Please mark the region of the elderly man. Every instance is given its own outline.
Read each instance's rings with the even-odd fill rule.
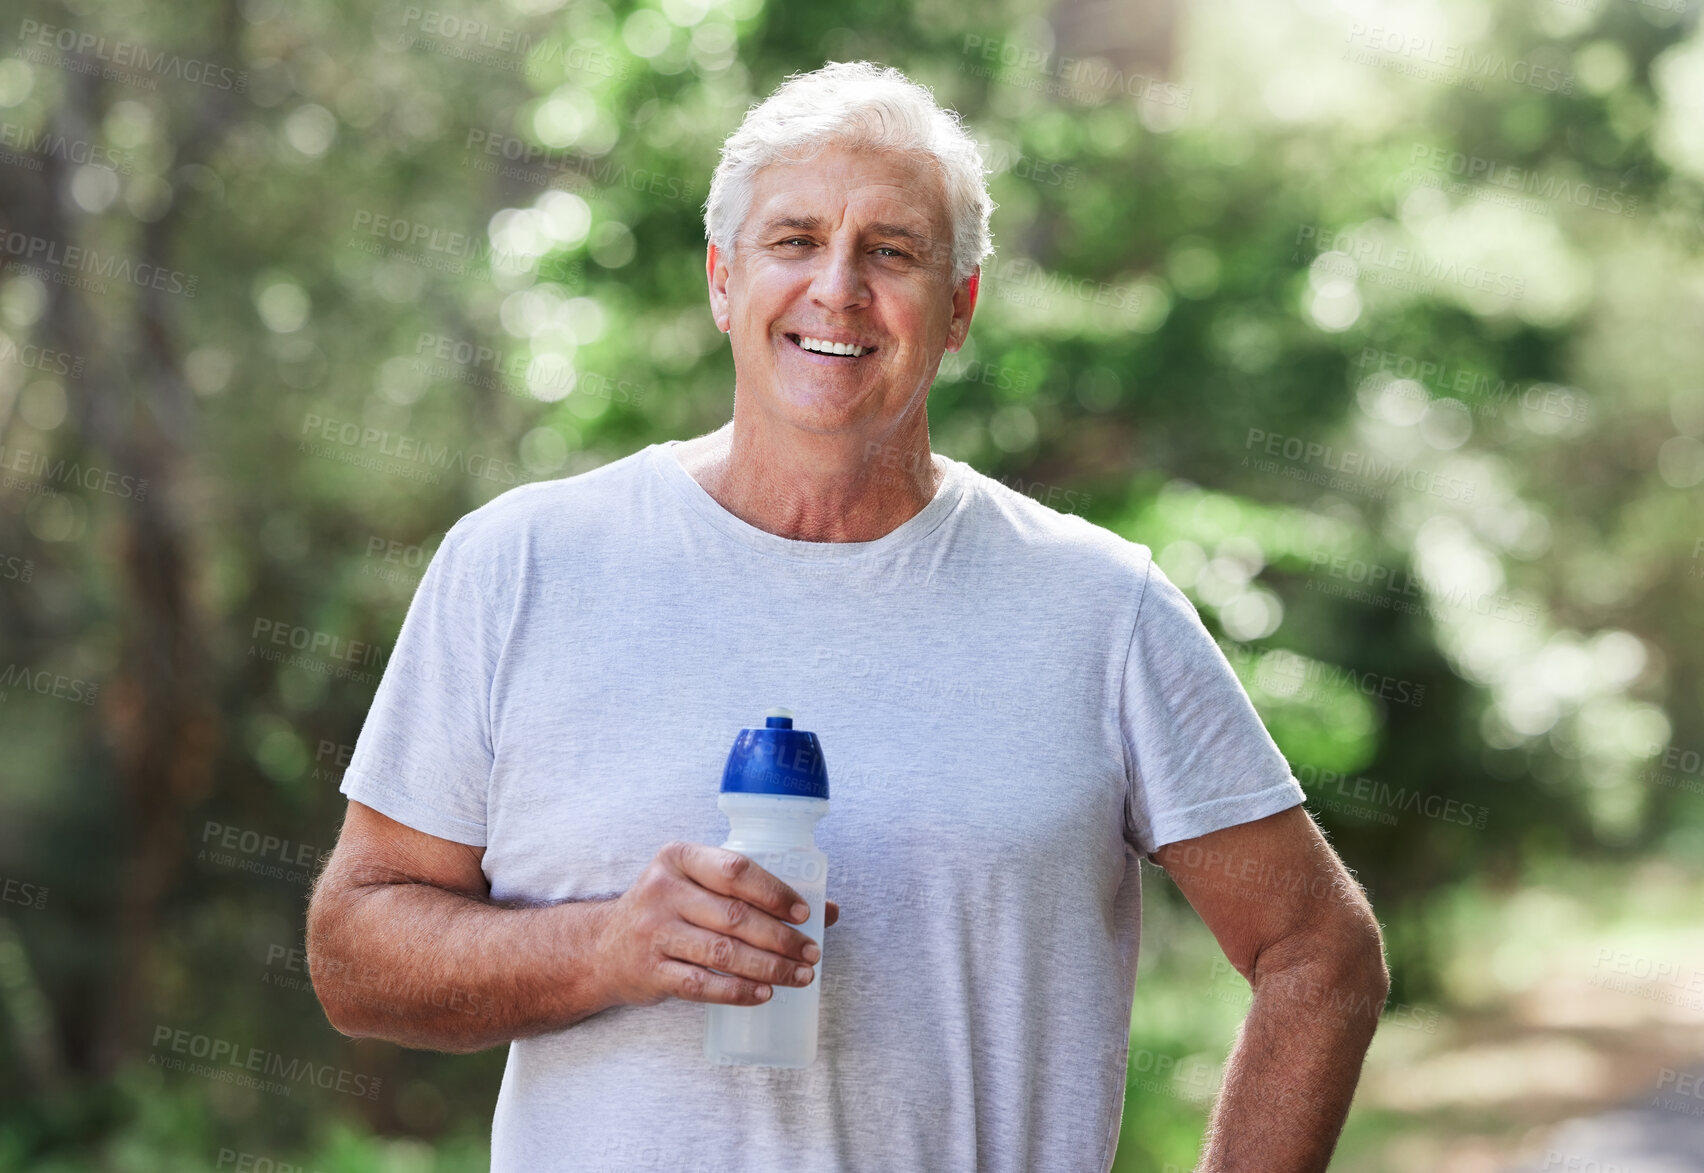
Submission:
[[[1388,988],[1379,930],[1364,897],[1300,804],[1305,796],[1192,607],[1138,544],[1031,500],[930,449],[925,401],[944,351],[960,349],[971,322],[991,212],[979,153],[954,116],[897,72],[857,62],[794,77],[750,114],[725,144],[707,205],[709,299],[736,365],[732,422],[694,441],[657,444],[591,472],[507,491],[448,532],[415,596],[343,782],[350,812],[308,914],[310,969],[330,1021],[343,1033],[451,1052],[511,1044],[493,1127],[493,1168],[508,1173],[637,1169],[1105,1173],[1118,1143],[1137,957],[1142,858],[1169,871],[1256,994],[1227,1069],[1200,1169],[1276,1172],[1325,1168]],[[805,938],[796,892],[757,865],[723,848],[717,779],[733,736],[779,702],[822,738],[833,802],[817,833],[832,872],[822,941]],[[822,961],[819,1058],[806,1069],[719,1066],[703,1056],[705,1003],[752,1005],[813,979]]]

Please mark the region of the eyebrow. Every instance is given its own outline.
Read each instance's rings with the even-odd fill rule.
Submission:
[[[929,245],[930,239],[927,234],[901,224],[889,222],[872,223],[867,230],[869,235],[893,237],[911,242],[921,248]],[[780,216],[767,221],[760,230],[760,235],[765,236],[782,229],[813,231],[820,229],[824,221],[818,216]]]

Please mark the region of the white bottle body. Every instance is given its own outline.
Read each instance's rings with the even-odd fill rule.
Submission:
[[[723,847],[749,857],[799,894],[811,909],[808,921],[794,926],[824,949],[808,987],[773,984],[771,998],[755,1007],[708,1003],[704,1055],[714,1063],[786,1067],[807,1067],[816,1057],[823,964],[827,959],[824,929],[828,863],[826,855],[814,846],[814,825],[827,813],[828,799],[723,792],[717,804],[729,818],[732,830]]]

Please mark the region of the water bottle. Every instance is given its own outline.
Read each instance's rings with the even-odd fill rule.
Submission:
[[[793,729],[792,713],[783,707],[767,711],[764,728],[742,728],[735,741],[724,768],[718,805],[730,820],[731,834],[722,847],[749,857],[796,891],[811,910],[806,923],[793,925],[824,949],[808,987],[771,984],[771,998],[755,1006],[708,1004],[704,1055],[714,1063],[798,1068],[810,1065],[816,1058],[820,993],[826,950],[824,927],[827,884],[827,856],[814,845],[814,826],[828,811],[828,778],[820,744],[815,733]]]

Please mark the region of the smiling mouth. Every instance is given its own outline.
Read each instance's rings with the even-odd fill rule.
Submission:
[[[876,347],[859,347],[842,344],[839,349],[835,349],[836,344],[795,334],[787,334],[786,337],[797,347],[805,352],[821,357],[843,358],[849,361],[875,353]]]

